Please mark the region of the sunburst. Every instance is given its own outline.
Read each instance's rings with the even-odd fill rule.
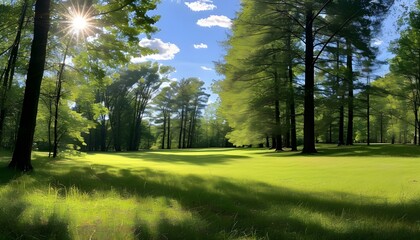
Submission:
[[[78,39],[85,39],[93,33],[94,26],[93,9],[84,5],[82,6],[72,4],[72,6],[67,8],[67,13],[65,14],[65,18],[64,22],[66,26],[63,30],[66,35],[71,35],[72,39],[74,37]]]

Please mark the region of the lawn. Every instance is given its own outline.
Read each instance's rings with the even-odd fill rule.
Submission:
[[[262,149],[203,149],[148,151],[115,153],[95,153],[53,161],[49,159],[42,153],[33,153],[34,172],[23,176],[6,169],[10,156],[6,153],[0,153],[0,239],[420,239],[420,147],[405,145],[383,145],[342,147],[320,145],[318,155],[306,155],[287,151],[278,153]]]

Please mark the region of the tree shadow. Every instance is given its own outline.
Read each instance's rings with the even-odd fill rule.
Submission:
[[[420,212],[420,199],[410,202],[395,203],[391,204],[374,197],[354,195],[344,192],[300,192],[292,189],[255,182],[239,183],[227,178],[217,177],[207,178],[195,175],[176,175],[145,168],[132,170],[115,168],[111,166],[98,164],[87,167],[71,166],[66,174],[51,171],[55,164],[43,165],[38,161],[37,171],[34,177],[52,186],[69,188],[76,187],[85,194],[93,194],[98,191],[110,191],[111,188],[123,197],[128,196],[172,199],[179,203],[185,210],[189,211],[203,223],[198,226],[189,221],[174,222],[164,217],[159,218],[157,225],[150,226],[137,219],[137,225],[133,230],[133,236],[139,239],[231,239],[248,236],[252,238],[291,239],[416,239],[420,234],[419,220]],[[340,231],[333,227],[335,221],[343,227]]]
[[[303,154],[300,152],[292,152],[288,151],[278,152],[269,151],[260,153],[259,154],[267,156],[288,157],[304,156],[319,157],[329,156],[334,157],[399,157],[416,158],[420,156],[420,147],[415,145],[411,145],[383,144],[373,144],[369,146],[356,144],[351,146],[342,146],[322,144],[323,145],[317,146],[318,153],[314,154]]]
[[[24,214],[30,203],[24,200],[23,197],[24,193],[13,190],[11,190],[5,193],[2,191],[0,203],[0,239],[47,239],[70,240],[71,238],[68,228],[68,222],[58,216],[54,213],[47,217],[43,216],[41,209],[37,210],[32,216],[27,216]]]

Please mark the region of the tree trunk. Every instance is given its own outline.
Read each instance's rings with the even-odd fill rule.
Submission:
[[[107,150],[107,146],[106,142],[107,138],[107,124],[104,116],[103,116],[101,121],[100,130],[100,149],[102,152],[106,152]]]
[[[312,8],[308,8],[306,11],[305,26],[305,85],[304,90],[305,94],[304,99],[304,144],[302,152],[305,153],[316,153],[317,151],[315,147],[315,136],[314,101],[314,45],[313,26],[314,14]]]
[[[122,151],[121,140],[121,113],[118,111],[114,110],[112,114],[110,112],[109,119],[110,125],[113,137],[114,149],[116,152],[120,152]]]
[[[367,79],[367,87],[366,91],[367,95],[367,116],[366,120],[367,126],[367,144],[369,147],[370,143],[370,85],[369,76]]]
[[[184,119],[184,107],[182,107],[181,112],[180,127],[178,146],[179,149],[183,148],[182,147],[183,131],[184,133],[183,129]]]
[[[186,143],[187,133],[187,129],[188,115],[188,111],[186,110],[184,115],[183,132],[182,147],[182,148],[186,148],[187,147]],[[187,110],[187,107],[186,108]]]
[[[270,145],[269,138],[270,137],[266,136],[266,147],[269,148],[270,148]]]
[[[35,130],[41,82],[43,77],[46,54],[46,49],[48,38],[48,34],[50,23],[50,0],[37,0],[35,4],[34,29],[31,51],[25,90],[21,116],[15,150],[14,149],[12,160],[9,164],[9,167],[15,169],[25,172],[33,169],[31,162],[31,154],[34,134]]]
[[[344,105],[343,100],[344,102],[344,96],[342,96],[341,100],[341,104],[339,110],[339,130],[338,145],[340,146],[344,144]]]
[[[383,114],[381,111],[380,116],[380,143],[383,143]]]
[[[71,42],[71,37],[70,37],[65,49],[63,60],[62,64],[60,66],[56,87],[55,105],[54,124],[54,135],[53,154],[53,158],[56,158],[58,154],[58,146],[59,144],[58,127],[59,107],[61,98],[62,85],[63,77],[68,50],[69,46]]]
[[[165,149],[165,145],[166,133],[166,113],[164,110],[163,115],[163,132],[162,136],[163,134],[162,138],[161,149]]]
[[[415,103],[414,110],[414,115],[415,119],[414,128],[414,142],[413,140],[414,145],[417,145],[417,133],[419,125],[418,112],[418,110],[416,105]]]
[[[291,36],[292,35],[288,34],[287,42],[288,54],[288,74],[287,72],[289,82],[288,83],[288,98],[289,120],[288,119],[289,126],[289,130],[288,132],[290,136],[290,146],[292,151],[297,151],[296,123],[295,104],[294,88],[293,83],[294,82],[293,63],[292,49],[291,40]]]
[[[171,132],[170,124],[171,120],[171,115],[172,114],[168,113],[168,117],[167,132],[167,149],[171,149],[171,136],[170,138]]]
[[[352,55],[353,53],[351,44],[348,39],[347,42],[347,72],[348,94],[348,107],[347,138],[346,145],[353,145],[353,123],[354,113],[353,104],[354,106],[353,90],[354,86],[353,85],[353,65],[352,67],[353,61],[352,62],[353,57]]]
[[[343,88],[340,87],[340,78],[338,72],[340,68],[340,43],[337,39],[337,46],[336,65],[336,69],[337,73],[336,80],[338,97],[340,107],[339,108],[339,120],[338,139],[338,146],[340,146],[344,144],[344,95]]]
[[[291,148],[291,139],[290,141],[291,135],[291,125],[290,114],[290,110],[289,105],[290,107],[289,99],[289,97],[286,102],[286,106],[285,121],[285,130],[286,128],[284,139],[284,143],[285,147],[290,148]]]

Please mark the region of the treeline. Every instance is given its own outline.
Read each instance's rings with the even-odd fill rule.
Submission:
[[[233,24],[233,33],[227,43],[227,53],[223,61],[218,64],[218,70],[226,77],[219,83],[219,94],[221,98],[221,111],[233,130],[228,135],[229,140],[236,145],[262,144],[280,151],[286,147],[297,151],[297,145],[303,144],[303,153],[315,153],[315,142],[335,143],[339,145],[351,145],[355,142],[384,142],[419,143],[419,72],[420,66],[419,35],[419,2],[408,12],[400,12],[402,29],[401,36],[389,49],[396,55],[391,61],[391,74],[379,79],[374,73],[383,63],[376,61],[378,50],[375,44],[383,22],[390,10],[398,8],[400,3],[392,1],[269,1],[253,1],[243,0],[242,7]],[[399,8],[407,11],[411,8]]]
[[[168,75],[174,71],[172,67],[150,62],[133,63],[132,58],[153,53],[151,49],[139,47],[140,35],[149,35],[157,30],[154,25],[160,16],[149,16],[148,12],[156,7],[157,1],[116,1],[111,4],[98,0],[87,3],[71,2],[56,3],[38,2],[34,10],[32,1],[23,0],[0,4],[1,31],[0,54],[0,78],[1,82],[0,109],[0,146],[5,149],[16,149],[15,152],[29,152],[23,145],[16,145],[20,134],[25,144],[30,140],[33,148],[50,152],[52,158],[64,151],[135,151],[141,148],[171,148],[216,147],[227,146],[225,136],[228,129],[226,121],[216,112],[216,102],[205,111],[209,96],[205,91],[203,81],[192,77],[172,82]],[[26,131],[19,133],[19,129],[30,129],[35,123],[27,117],[22,118],[22,113],[36,114],[36,132]],[[31,70],[36,73],[33,77],[27,74],[30,61],[42,63],[42,69]],[[39,20],[34,16],[36,8],[51,17]],[[29,158],[25,160],[21,167],[25,171],[31,169]],[[42,55],[42,47],[33,47],[45,44],[45,59],[33,60]],[[86,22],[77,26],[72,21],[77,17]],[[44,35],[37,31],[41,25]],[[41,81],[36,80],[38,76],[43,76]],[[50,31],[46,39],[45,30]]]

